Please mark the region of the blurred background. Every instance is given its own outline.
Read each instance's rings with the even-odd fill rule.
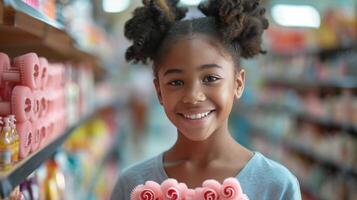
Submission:
[[[11,188],[0,186],[1,198],[22,194],[27,199],[109,199],[117,177],[124,169],[137,162],[151,157],[171,147],[176,139],[176,129],[168,120],[156,97],[152,80],[151,66],[127,63],[123,55],[130,44],[123,35],[124,24],[131,16],[134,9],[142,3],[138,0],[0,0],[0,51],[12,58],[31,52],[46,58],[53,65],[62,65],[64,69],[62,87],[64,101],[61,105],[65,111],[63,115],[63,129],[38,149],[33,150],[19,162],[14,162],[13,167],[0,173],[0,183],[10,183]],[[264,34],[263,47],[268,53],[247,61],[243,60],[242,65],[246,72],[246,85],[243,97],[234,106],[230,119],[230,131],[241,144],[287,166],[299,179],[304,200],[330,199],[357,200],[357,2],[353,0],[263,0],[271,26]],[[181,0],[181,4],[189,7],[188,18],[203,16],[195,7],[201,0]]]

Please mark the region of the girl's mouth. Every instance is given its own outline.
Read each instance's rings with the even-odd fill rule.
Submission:
[[[203,112],[194,114],[181,114],[185,119],[194,120],[199,120],[204,118],[210,115],[214,110],[210,110],[212,111]]]

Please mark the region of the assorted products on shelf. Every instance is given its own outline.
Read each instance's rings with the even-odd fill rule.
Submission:
[[[53,20],[56,20],[57,18],[57,14],[56,1],[54,0],[23,0],[21,1],[25,3],[28,5],[37,10],[41,13],[45,15],[47,17]]]
[[[11,65],[10,60],[6,54],[1,53],[0,58],[1,62],[0,66],[1,86],[1,92],[0,115],[14,115],[16,118],[16,129],[20,138],[20,158],[24,158],[44,145],[56,135],[62,132],[66,124],[65,120],[64,105],[63,78],[64,69],[58,66],[49,65],[45,58],[40,58],[34,53],[30,53],[14,58]]]
[[[76,123],[80,118],[94,109],[94,101],[93,94],[94,82],[93,73],[90,67],[83,64],[78,64],[75,66],[69,63],[49,63],[45,57],[39,57],[34,53],[30,53],[16,57],[11,62],[9,57],[5,53],[0,53],[0,116],[2,116],[0,141],[1,145],[3,166],[7,169],[9,164],[17,161],[16,152],[18,152],[21,159],[26,158],[31,153],[36,151],[50,142],[65,130],[66,126]],[[10,157],[8,155],[10,150],[15,153]],[[19,151],[14,147],[19,144]]]
[[[30,200],[44,199],[48,200],[63,199],[108,199],[116,181],[114,177],[118,172],[118,168],[116,158],[111,155],[115,148],[116,136],[118,129],[116,122],[116,111],[108,108],[97,114],[94,118],[83,124],[73,132],[64,145],[55,155],[34,172],[15,189],[12,193],[13,196],[23,196],[23,199]],[[95,186],[101,179],[106,181],[97,187]],[[97,148],[100,146],[104,148]],[[21,193],[19,195],[19,188]],[[10,194],[9,198],[12,198]]]
[[[277,26],[273,22],[267,31],[267,36],[269,47],[273,52],[279,55],[297,55],[302,54],[317,53],[323,49],[332,49],[349,47],[356,44],[357,32],[356,26],[357,22],[354,9],[351,9],[352,12],[346,12],[346,10],[338,7],[334,7],[321,12],[321,26],[317,29],[295,29]]]
[[[255,89],[258,95],[239,105],[237,110],[248,122],[248,128],[238,130],[242,131],[246,130],[251,136],[251,147],[284,164],[296,175],[300,182],[303,199],[356,199],[357,167],[357,84],[356,57],[357,53],[356,26],[349,26],[357,23],[356,19],[348,16],[344,19],[345,13],[337,16],[340,11],[327,11],[329,17],[323,18],[322,26],[318,30],[308,29],[292,29],[273,27],[268,34],[268,38],[271,52],[256,64],[261,67],[260,71],[247,79],[262,79]],[[339,19],[331,19],[332,15]],[[325,26],[332,23],[331,27]],[[341,24],[336,24],[337,20]]]
[[[11,168],[11,166],[19,160],[19,151],[20,147],[19,140],[19,135],[16,130],[16,123],[15,125],[16,120],[14,115],[9,115],[3,119],[0,116],[0,170],[7,170]]]
[[[265,133],[260,132],[252,137],[252,144],[256,150],[260,151],[269,157],[280,161],[294,173],[298,178],[300,183],[302,194],[302,199],[310,200],[321,199],[345,199],[352,200],[357,198],[356,181],[356,177],[347,176],[341,173],[336,173],[336,170],[325,165],[308,156],[300,153],[299,151],[293,150],[288,146],[282,145],[277,145],[276,143],[266,139]]]

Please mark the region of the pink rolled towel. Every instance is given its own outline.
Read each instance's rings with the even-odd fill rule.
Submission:
[[[222,200],[249,200],[249,198],[243,193],[239,183],[237,179],[235,178],[229,178],[225,179],[222,185],[221,191],[220,194]]]
[[[164,200],[184,200],[188,189],[185,183],[179,183],[174,179],[166,179],[161,185],[161,192],[162,190]]]
[[[134,189],[131,195],[131,200],[163,200],[163,197],[161,189],[159,184],[153,181],[148,181],[144,184],[146,185],[139,185],[136,187]]]

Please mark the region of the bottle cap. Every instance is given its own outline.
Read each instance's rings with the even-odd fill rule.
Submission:
[[[0,115],[0,131],[2,131],[2,125],[4,125],[4,123],[2,117]]]
[[[9,115],[6,117],[8,117],[10,122],[9,126],[13,129],[17,128],[16,127],[16,119],[15,115]]]
[[[9,117],[5,117],[3,120],[4,124],[3,130],[7,132],[11,130],[12,126],[11,123],[12,123]]]

